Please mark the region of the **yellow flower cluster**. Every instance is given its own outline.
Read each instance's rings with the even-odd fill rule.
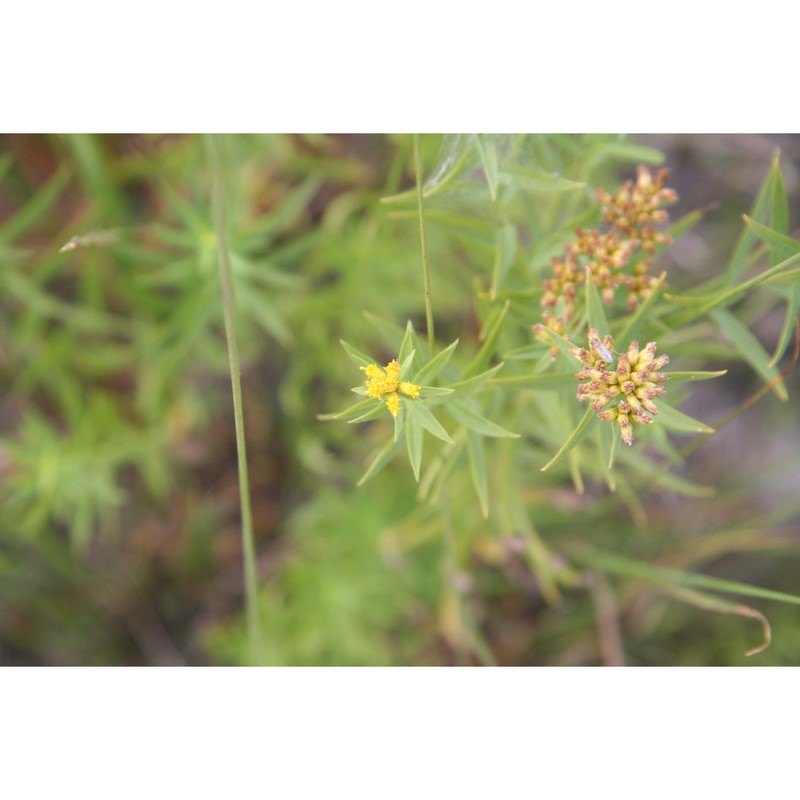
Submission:
[[[667,381],[667,376],[657,370],[669,363],[668,355],[655,356],[657,344],[651,341],[641,352],[637,341],[632,341],[627,351],[620,356],[615,370],[607,369],[613,361],[613,338],[609,335],[601,342],[596,329],[589,329],[589,349],[574,347],[570,351],[580,359],[585,367],[575,377],[589,382],[578,385],[577,400],[589,400],[593,409],[602,421],[618,423],[623,441],[630,446],[633,442],[633,432],[632,423],[649,424],[658,411],[654,401],[657,396],[665,394],[665,387],[658,385]],[[613,400],[620,400],[615,407],[603,410]]]
[[[615,197],[599,189],[597,195],[603,207],[603,222],[612,229],[606,232],[594,229],[588,231],[576,230],[576,239],[565,246],[563,255],[552,258],[554,277],[543,282],[544,293],[541,303],[544,308],[556,306],[559,300],[563,300],[567,320],[572,318],[576,310],[578,286],[584,279],[584,269],[588,267],[605,303],[611,304],[618,286],[627,289],[627,303],[633,309],[648,296],[657,280],[647,273],[653,259],[647,258],[635,263],[629,275],[623,272],[639,249],[653,255],[657,246],[670,243],[670,235],[657,231],[654,225],[668,222],[668,213],[660,207],[678,199],[675,191],[664,186],[669,171],[661,169],[654,177],[646,167],[639,166],[636,183],[627,181]]]
[[[418,398],[420,391],[420,387],[407,381],[400,381],[400,364],[395,360],[391,360],[384,369],[375,364],[360,368],[366,375],[368,379],[366,382],[367,396],[378,399],[382,399],[393,416],[397,416],[400,408],[400,394],[412,399]]]

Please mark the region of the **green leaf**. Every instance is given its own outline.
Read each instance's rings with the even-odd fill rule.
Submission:
[[[778,378],[780,374],[776,367],[770,364],[770,357],[758,340],[735,316],[725,309],[717,308],[711,314],[712,318],[716,321],[720,328],[746,362],[750,364],[767,384]],[[782,380],[773,386],[773,390],[780,400],[788,400],[788,392]]]
[[[492,300],[496,299],[498,291],[502,288],[509,269],[515,257],[517,249],[517,233],[514,226],[507,224],[498,229],[496,238],[495,257],[493,272],[491,295]]]
[[[659,277],[650,294],[634,313],[616,339],[624,347],[637,335],[641,325],[645,319],[658,297],[666,277],[666,272],[662,272]]]
[[[760,240],[769,245],[774,257],[771,260],[771,265],[774,265],[796,253],[800,252],[800,242],[782,232],[769,227],[743,214],[743,219],[746,224]],[[775,255],[780,256],[775,259]]]
[[[579,443],[591,429],[598,420],[595,412],[589,407],[582,418],[562,446],[546,465],[542,466],[541,471],[546,471],[563,456]]]
[[[455,390],[451,388],[445,388],[424,386],[420,386],[419,398],[423,399],[435,397],[441,397],[453,394]]]
[[[495,235],[494,225],[484,219],[474,218],[441,209],[431,208],[425,208],[425,223],[434,223],[456,234],[461,235],[487,248],[493,248]],[[414,210],[391,212],[388,217],[393,220],[418,220],[418,211]]]
[[[471,477],[478,499],[483,518],[487,519],[489,515],[489,504],[488,481],[485,456],[485,449],[483,439],[479,434],[469,430],[467,443]]]
[[[419,482],[423,444],[423,429],[417,422],[413,416],[407,414],[407,426],[406,441],[409,458],[416,482]]]
[[[642,488],[638,491],[651,490],[656,486],[683,496],[698,498],[706,498],[715,496],[715,487],[701,485],[669,472],[664,464],[655,462],[651,459],[640,455],[636,449],[626,447],[620,449],[617,458],[628,467],[629,474],[635,474],[638,483]],[[651,429],[656,426],[647,426]]]
[[[0,243],[10,242],[23,234],[40,220],[54,205],[67,185],[69,173],[66,169],[59,169],[25,205],[0,226]]]
[[[728,373],[726,369],[719,371],[672,371],[667,373],[670,385],[696,381],[706,380],[720,377]]]
[[[773,161],[773,168],[775,172],[771,213],[771,224],[773,229],[783,234],[789,234],[789,213],[787,196],[780,167],[779,154],[775,154]],[[775,264],[792,253],[785,253],[779,246],[777,253],[773,253],[771,261]]]
[[[510,304],[507,300],[502,307],[495,310],[495,312],[488,325],[484,341],[480,349],[464,373],[465,378],[469,378],[479,372],[489,361],[494,353],[495,345],[499,336],[502,325],[507,313]]]
[[[402,380],[406,380],[408,371],[409,371],[416,352],[414,349],[407,353],[407,354],[402,361],[400,366],[399,379]]]
[[[413,378],[414,382],[421,384],[435,379],[448,363],[453,352],[458,344],[459,340],[457,338],[453,343],[439,353],[425,365],[420,368]]]
[[[501,183],[509,185],[517,189],[521,189],[533,192],[553,192],[572,191],[584,188],[586,184],[567,179],[555,174],[533,168],[516,165],[510,165],[500,173],[499,179]]]
[[[264,248],[281,232],[306,213],[310,202],[319,189],[322,182],[317,175],[306,179],[290,192],[284,195],[281,202],[277,204],[266,214],[261,216],[246,227],[237,238],[241,241],[241,246],[247,250],[259,249],[263,252]]]
[[[609,331],[608,324],[600,294],[593,280],[591,270],[587,267],[585,270],[585,284],[587,308],[587,312],[590,328],[597,330],[601,340]]]
[[[800,283],[796,283],[788,288],[787,302],[783,325],[776,348],[768,365],[773,367],[783,356],[791,340],[792,335],[795,329],[798,315],[798,308],[800,308]]]
[[[549,338],[551,343],[556,346],[561,353],[568,361],[568,363],[576,363],[581,364],[580,359],[569,350],[574,346],[570,340],[551,330],[543,326],[543,331]]]
[[[395,323],[385,318],[366,310],[361,313],[371,324],[378,328],[382,337],[389,347],[394,347],[398,338],[405,335],[406,329]],[[418,219],[415,212],[414,219]]]
[[[360,480],[358,482],[357,486],[361,486],[384,468],[400,449],[403,443],[402,441],[395,441],[392,439],[382,448]]]
[[[622,141],[604,143],[599,146],[592,158],[592,163],[599,164],[607,160],[628,162],[637,164],[644,163],[657,165],[664,162],[664,155],[658,149]]]
[[[448,400],[433,399],[433,404],[438,404],[442,402],[447,402],[456,396],[472,394],[478,391],[483,385],[489,381],[504,367],[504,362],[501,363],[480,374],[468,379],[452,384],[449,388],[453,391]]]
[[[498,164],[496,148],[494,140],[489,136],[478,134],[475,139],[476,144],[483,166],[492,201],[495,202],[497,198],[498,176]]]
[[[760,587],[701,574],[666,568],[617,555],[595,551],[584,551],[572,554],[573,559],[586,566],[611,574],[663,584],[696,587],[733,594],[760,598],[789,604],[800,605],[800,596],[783,593]]]
[[[785,207],[785,193],[782,180],[778,180],[775,187],[776,196],[773,207],[773,228],[769,228],[745,216],[745,222],[761,240],[771,246],[771,259],[773,264],[783,258],[787,258],[800,251],[800,242],[784,234],[788,227],[788,211]],[[800,304],[800,284],[795,284],[789,287],[785,314],[780,337],[768,366],[774,366],[784,354],[791,340]],[[777,218],[778,225],[774,224]]]
[[[658,404],[659,412],[655,420],[670,430],[681,433],[715,433],[714,429],[666,404],[660,399]]]
[[[747,651],[746,656],[755,655],[768,647],[771,641],[771,629],[768,621],[762,613],[741,603],[725,600],[717,596],[675,585],[661,584],[661,591],[680,600],[703,610],[728,614],[749,618],[757,619],[762,625],[764,640],[762,644]]]
[[[416,339],[414,329],[411,321],[408,321],[405,331],[404,337],[402,341],[398,357],[398,359],[402,365],[404,365],[404,361],[409,354],[416,349]],[[401,370],[401,374],[405,376],[405,373]]]
[[[347,417],[358,417],[371,407],[375,402],[374,398],[359,402],[348,408],[340,412],[336,412],[317,415],[317,419],[324,421],[339,419],[343,419]]]
[[[600,467],[601,471],[608,486],[611,491],[615,491],[616,487],[616,482],[612,470],[616,446],[618,439],[617,433],[612,425],[601,425],[595,428],[598,447],[598,452]]]
[[[364,413],[354,419],[348,420],[348,424],[356,424],[374,419],[384,414],[386,407],[383,401],[374,398],[371,400],[375,403],[374,407],[368,410]]]
[[[464,403],[456,401],[448,404],[445,407],[448,413],[458,422],[466,428],[483,436],[498,438],[519,438],[519,434],[511,432],[491,421]]]
[[[521,388],[530,388],[539,391],[552,391],[567,388],[577,388],[578,383],[574,372],[561,372],[559,373],[538,373],[498,378],[492,381],[492,385],[511,386],[517,386]]]
[[[725,271],[726,278],[728,285],[732,285],[741,275],[745,270],[750,253],[756,241],[756,237],[750,226],[745,226],[741,233],[734,251]],[[749,217],[757,221],[766,223],[769,217],[774,191],[776,176],[776,165],[774,161],[760,188]]]
[[[472,154],[469,144],[471,137],[461,134],[447,136],[443,142],[434,167],[431,171],[433,175],[425,184],[423,188],[423,197],[427,199],[438,194],[459,175]],[[412,200],[416,199],[416,189],[381,198],[381,203],[387,204]]]
[[[793,266],[800,261],[800,252],[772,267],[765,270],[755,277],[723,291],[707,299],[706,303],[690,310],[669,320],[669,326],[674,329],[680,328],[722,306],[735,300],[742,294],[788,271],[788,268]]]
[[[505,360],[529,360],[539,358],[548,350],[546,343],[536,341],[535,343],[516,348],[505,353],[501,356]]]
[[[432,434],[443,441],[452,444],[453,440],[427,407],[424,402],[417,400],[410,400],[405,404],[410,418],[413,417],[417,423],[427,430]]]
[[[406,413],[405,412],[408,402],[414,402],[401,399],[400,404],[400,409],[397,415],[393,415],[394,427],[394,440],[395,442],[399,441],[405,426]]]
[[[375,361],[364,354],[358,351],[343,340],[340,340],[340,343],[356,366],[357,367],[365,367],[376,363]]]

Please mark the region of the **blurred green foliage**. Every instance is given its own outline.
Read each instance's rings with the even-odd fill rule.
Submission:
[[[422,136],[424,206],[438,352],[458,340],[434,385],[458,391],[424,399],[456,444],[448,445],[400,414],[397,455],[357,487],[376,454],[394,442],[396,428],[386,408],[359,426],[319,418],[359,400],[349,390],[363,380],[338,342],[343,339],[379,366],[413,350],[414,376],[434,357],[427,344],[412,136],[221,136],[226,185],[227,227],[234,283],[267,663],[284,665],[507,664],[797,664],[800,658],[797,594],[798,503],[791,483],[799,468],[796,449],[775,453],[773,440],[797,441],[797,421],[777,410],[791,394],[777,376],[791,362],[798,297],[797,253],[780,159],[770,164],[749,217],[712,274],[673,285],[669,249],[656,264],[669,278],[643,314],[587,300],[572,334],[600,318],[615,335],[656,341],[678,373],[731,370],[727,376],[688,387],[675,376],[664,408],[685,405],[638,432],[634,448],[612,448],[609,426],[596,424],[543,473],[586,412],[575,400],[577,362],[532,336],[551,259],[582,228],[600,224],[595,188],[615,190],[637,163],[662,164],[660,151],[619,136]],[[0,662],[17,664],[246,663],[235,447],[208,167],[199,136],[85,136],[3,137],[0,148]],[[775,590],[773,597],[754,597],[690,580],[699,573]],[[773,646],[749,659],[742,654],[759,643],[758,622],[737,617],[753,606],[773,625]],[[760,448],[770,481],[749,480],[730,468]],[[702,229],[703,214],[687,208],[671,227],[676,240]],[[698,428],[692,417],[720,430],[690,454],[680,452]],[[761,407],[767,409],[759,439],[736,427]],[[740,417],[735,408],[772,381],[771,391]]]

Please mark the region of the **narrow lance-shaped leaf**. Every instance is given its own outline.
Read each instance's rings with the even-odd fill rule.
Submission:
[[[357,485],[360,486],[381,471],[401,448],[403,443],[402,440],[396,442],[392,439],[382,448],[360,480]]]
[[[657,165],[664,162],[664,154],[655,148],[622,141],[617,142],[607,142],[599,145],[591,159],[593,165],[596,166],[608,160],[635,163],[645,163]]]
[[[567,388],[574,388],[576,384],[575,371],[571,372],[547,373],[536,373],[498,378],[492,380],[492,385],[505,386],[514,386],[522,388],[528,388],[538,391],[555,391]]]
[[[318,420],[325,421],[339,419],[343,419],[347,417],[358,417],[373,406],[376,400],[372,399],[361,401],[340,412],[335,412],[316,415]]]
[[[587,308],[587,314],[590,328],[593,328],[597,330],[601,338],[609,332],[608,325],[600,294],[594,282],[592,274],[588,267],[585,269],[585,284]]]
[[[734,301],[746,292],[751,290],[775,277],[787,272],[796,264],[800,263],[800,252],[774,266],[769,268],[752,278],[728,289],[720,292],[708,299],[706,303],[690,310],[669,320],[669,327],[677,329],[709,313],[715,309]]]
[[[482,134],[478,134],[475,139],[476,144],[483,166],[484,173],[486,178],[490,193],[493,203],[497,198],[498,176],[498,164],[496,146],[494,140],[489,136]]]
[[[447,401],[434,397],[431,404],[434,405],[444,402],[448,402],[458,396],[473,394],[477,392],[499,372],[504,366],[503,362],[480,374],[454,384],[449,387],[452,391]]]
[[[670,385],[711,379],[723,376],[729,371],[721,370],[719,371],[671,371],[668,373]]]
[[[340,343],[356,366],[357,367],[365,367],[375,363],[374,359],[372,359],[354,348],[342,339]]]
[[[398,359],[402,365],[409,354],[410,353],[416,350],[416,338],[412,323],[408,321],[399,352]]]
[[[631,468],[631,473],[636,475],[636,484],[648,490],[656,486],[683,496],[695,498],[706,498],[715,496],[715,487],[702,485],[683,478],[667,470],[664,464],[657,463],[651,459],[643,456],[634,448],[620,448],[616,459]],[[657,426],[648,426],[649,430]]]
[[[9,242],[26,232],[31,227],[53,206],[65,188],[68,180],[69,174],[66,169],[59,169],[35,195],[15,214],[0,226],[0,243]]]
[[[745,360],[761,376],[765,383],[769,383],[779,377],[779,372],[775,366],[770,364],[770,357],[758,340],[735,316],[725,309],[720,308],[714,310],[711,315],[726,336]],[[778,397],[784,401],[788,399],[788,392],[782,380],[773,386],[773,390]]]
[[[642,323],[646,318],[659,295],[664,283],[666,276],[666,272],[662,272],[659,277],[650,294],[634,313],[618,336],[618,340],[623,346],[637,336]]]
[[[595,431],[598,447],[598,454],[601,471],[608,486],[611,491],[615,491],[616,487],[616,482],[612,470],[615,448],[618,437],[614,428],[610,425],[600,425]]]
[[[598,420],[594,411],[589,407],[582,418],[564,443],[550,461],[541,468],[541,471],[546,471],[555,463],[581,441],[591,428]]]
[[[517,235],[515,227],[507,223],[497,231],[495,254],[491,294],[491,298],[494,300],[505,281],[506,276],[515,257],[517,248]]]
[[[714,433],[714,429],[705,424],[666,404],[660,400],[658,405],[659,413],[655,420],[656,423],[661,423],[667,428],[676,432],[683,433]]]
[[[608,573],[663,584],[696,587],[733,594],[756,597],[800,606],[800,596],[783,593],[748,584],[719,578],[712,576],[663,567],[614,554],[597,551],[583,550],[572,554],[573,559],[586,566]]]
[[[415,481],[419,482],[420,471],[423,447],[423,429],[412,415],[408,415],[407,423],[406,440],[408,453],[415,479]]]
[[[467,443],[471,477],[478,499],[482,515],[486,519],[489,513],[488,476],[486,466],[484,442],[482,437],[473,431],[468,431]]]
[[[394,416],[394,441],[396,442],[400,440],[405,427],[406,411],[406,407],[409,401],[401,400],[399,412]]]
[[[564,178],[556,174],[547,172],[530,167],[526,167],[515,165],[510,165],[498,174],[500,182],[518,189],[534,192],[555,192],[572,191],[584,188],[585,184]]]
[[[479,372],[489,361],[495,349],[495,345],[499,336],[501,328],[510,304],[507,300],[502,307],[496,310],[495,315],[487,329],[484,341],[480,349],[464,373],[465,378],[471,377]]]
[[[399,380],[406,380],[412,364],[416,351],[412,349],[402,360],[400,365]]]
[[[438,387],[420,386],[419,398],[422,399],[447,396],[453,394],[455,390],[451,388]]]
[[[563,336],[549,329],[542,326],[542,335],[546,335],[550,343],[556,346],[556,347],[567,360],[571,364],[580,364],[580,358],[571,352],[571,348],[574,346],[572,342]]]
[[[494,246],[494,226],[484,219],[471,217],[441,209],[426,209],[425,214],[426,223],[430,223],[463,237],[480,246],[484,247],[488,250]],[[391,220],[418,220],[418,210],[413,210],[392,212],[388,215]]]
[[[755,236],[751,229],[746,226],[741,233],[733,254],[725,272],[727,282],[730,286],[739,278],[745,269],[748,257],[756,240]],[[774,161],[762,184],[749,216],[757,221],[767,222],[773,198],[776,173]]]
[[[773,185],[773,194],[771,212],[771,228],[782,234],[789,234],[789,216],[788,201],[780,166],[779,157],[777,153],[773,160],[773,169],[775,173]],[[791,246],[787,248],[779,244],[774,244],[771,248],[771,265],[778,263],[798,250]]]
[[[423,401],[417,400],[411,400],[406,403],[407,412],[409,416],[414,418],[416,422],[435,436],[443,441],[452,444],[453,440],[427,407]]]
[[[761,223],[753,219],[746,215],[743,215],[743,219],[746,224],[759,239],[768,244],[773,255],[772,266],[800,251],[800,242],[787,235],[786,233],[776,230]]]
[[[769,362],[770,367],[775,366],[783,356],[790,343],[797,322],[798,314],[798,309],[800,309],[800,282],[797,282],[788,288],[787,302],[784,319],[780,336],[774,352]]]
[[[773,261],[787,258],[796,253],[800,252],[800,242],[786,235],[785,230],[789,230],[787,212],[783,208],[784,204],[780,199],[776,199],[773,210],[773,222],[777,217],[783,230],[775,230],[745,216],[745,222],[760,239],[771,246],[771,257]],[[784,354],[791,340],[800,306],[800,283],[796,282],[788,287],[786,310],[780,336],[769,365],[774,366]],[[784,187],[781,180],[776,186],[776,193]],[[785,189],[783,195],[785,201]]]
[[[466,428],[483,436],[498,438],[519,438],[519,434],[511,432],[493,422],[462,402],[456,401],[448,404],[444,407],[452,417]]]
[[[431,175],[423,187],[423,197],[427,199],[436,195],[445,189],[447,185],[455,179],[469,160],[474,160],[474,155],[469,146],[471,137],[463,134],[456,134],[445,137],[434,165],[431,171]],[[387,204],[414,200],[416,196],[416,190],[410,190],[391,196],[381,198],[380,202]]]
[[[383,415],[386,409],[385,405],[382,400],[372,399],[373,407],[354,419],[348,420],[348,424],[356,424],[377,418]]]
[[[661,590],[683,601],[703,610],[734,615],[758,620],[761,624],[764,637],[764,641],[758,646],[746,651],[745,655],[750,656],[760,653],[771,644],[771,629],[767,618],[758,610],[745,605],[727,600],[693,589],[662,584]]]
[[[458,344],[458,338],[453,343],[438,353],[414,375],[413,381],[419,384],[424,384],[435,379],[445,367],[449,361],[452,354]]]

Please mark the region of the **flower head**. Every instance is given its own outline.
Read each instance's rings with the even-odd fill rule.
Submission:
[[[418,398],[420,391],[420,387],[407,381],[400,381],[400,364],[394,359],[383,368],[374,363],[360,369],[367,375],[366,388],[366,395],[370,397],[383,400],[392,415],[396,417],[400,409],[400,394],[412,399]]]
[[[577,400],[589,400],[591,407],[602,421],[617,421],[623,441],[630,446],[633,442],[633,429],[631,423],[650,424],[658,411],[654,401],[657,396],[665,394],[665,388],[659,384],[666,382],[668,376],[658,370],[670,362],[667,355],[655,356],[657,344],[651,341],[641,352],[637,341],[631,342],[626,353],[620,355],[615,369],[610,369],[614,359],[614,340],[609,334],[601,341],[596,330],[591,328],[588,335],[589,349],[574,347],[570,351],[580,359],[585,367],[574,377],[588,382],[578,385]]]
[[[672,241],[668,234],[656,231],[654,225],[668,221],[668,213],[660,207],[677,201],[677,192],[664,186],[669,173],[667,169],[661,169],[654,177],[644,165],[637,168],[637,179],[635,184],[631,181],[626,182],[615,197],[601,189],[597,191],[597,195],[603,206],[603,222],[628,237],[640,240],[643,249],[649,253],[654,253],[658,244],[668,244]]]
[[[658,246],[671,243],[671,237],[654,226],[668,222],[668,212],[661,207],[677,201],[677,193],[665,185],[669,172],[664,168],[654,175],[643,165],[637,169],[637,182],[628,181],[615,196],[599,188],[596,194],[602,205],[603,221],[608,230],[604,232],[597,228],[589,230],[577,229],[573,240],[564,245],[563,253],[552,258],[553,277],[543,281],[541,304],[546,309],[561,304],[567,319],[572,319],[577,309],[579,294],[587,268],[605,303],[612,305],[618,286],[627,290],[627,303],[632,310],[648,297],[657,282],[656,278],[647,274]],[[637,257],[641,251],[648,255],[644,258]]]

